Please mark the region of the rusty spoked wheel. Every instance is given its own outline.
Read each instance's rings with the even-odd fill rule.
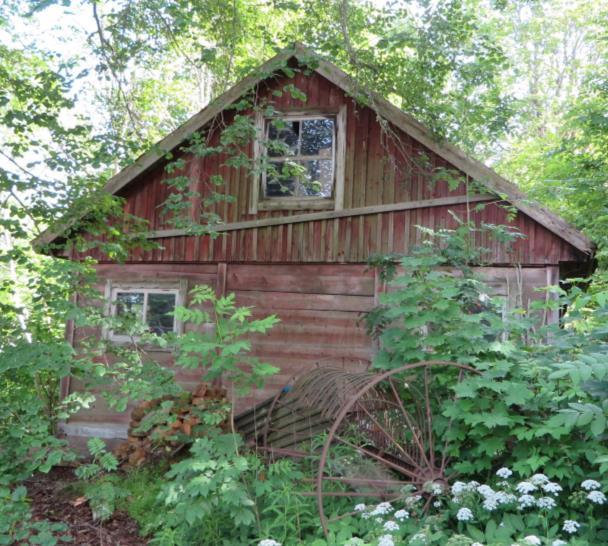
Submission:
[[[471,367],[447,361],[433,360],[408,365],[370,377],[340,408],[329,431],[320,456],[316,485],[318,509],[325,534],[329,528],[324,506],[329,497],[347,497],[352,503],[352,499],[372,498],[388,500],[402,496],[405,485],[425,496],[427,508],[433,495],[424,489],[427,484],[437,484],[444,488],[447,483],[446,471],[449,461],[446,435],[451,421],[437,413],[438,406],[454,397],[452,387],[469,373],[479,373]]]

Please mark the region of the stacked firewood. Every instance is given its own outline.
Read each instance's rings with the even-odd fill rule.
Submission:
[[[142,402],[132,411],[127,441],[117,447],[115,453],[121,463],[130,466],[139,466],[147,462],[161,458],[171,457],[196,438],[202,436],[209,426],[217,426],[227,429],[228,401],[225,389],[212,386],[207,383],[201,383],[193,393],[185,392],[178,396],[169,396]]]

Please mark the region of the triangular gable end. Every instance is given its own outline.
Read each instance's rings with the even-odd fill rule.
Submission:
[[[470,177],[567,242],[583,253],[592,254],[594,248],[592,242],[583,234],[557,215],[535,203],[531,203],[519,188],[482,163],[467,156],[462,150],[451,144],[437,141],[429,130],[412,117],[375,93],[366,93],[367,105],[378,114]],[[173,150],[224,110],[239,99],[254,86],[271,76],[292,57],[303,63],[314,59],[314,70],[351,96],[356,96],[360,88],[352,78],[334,64],[321,58],[313,51],[297,43],[294,48],[284,50],[259,67],[256,71],[235,85],[138,158],[130,165],[115,175],[106,184],[103,190],[111,194],[116,194],[143,173],[163,159],[167,153]],[[52,242],[75,223],[75,218],[71,224],[64,224],[59,231],[46,231],[34,241],[34,247],[39,248]]]

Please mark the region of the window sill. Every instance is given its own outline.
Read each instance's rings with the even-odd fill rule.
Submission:
[[[284,199],[278,198],[276,199],[260,201],[257,206],[258,210],[264,211],[267,210],[334,210],[335,206],[334,199]]]

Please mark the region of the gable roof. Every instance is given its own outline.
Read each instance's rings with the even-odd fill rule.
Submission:
[[[456,146],[446,142],[439,142],[425,126],[384,98],[373,92],[366,92],[370,107],[378,114],[473,179],[569,243],[581,252],[591,254],[595,248],[590,239],[559,216],[536,203],[532,203],[518,187],[479,161],[468,156]],[[139,157],[131,164],[109,179],[104,188],[109,194],[116,194],[136,178],[164,158],[167,152],[173,150],[194,133],[202,128],[225,109],[244,95],[247,91],[273,74],[291,58],[302,61],[314,60],[314,70],[351,96],[356,96],[360,87],[351,77],[335,65],[319,56],[313,51],[300,44],[295,44],[293,48],[285,49],[263,64],[251,74],[216,99],[159,142],[150,150]],[[74,218],[71,222],[62,225],[59,230],[47,230],[34,240],[34,247],[39,248],[54,241],[78,220]]]

